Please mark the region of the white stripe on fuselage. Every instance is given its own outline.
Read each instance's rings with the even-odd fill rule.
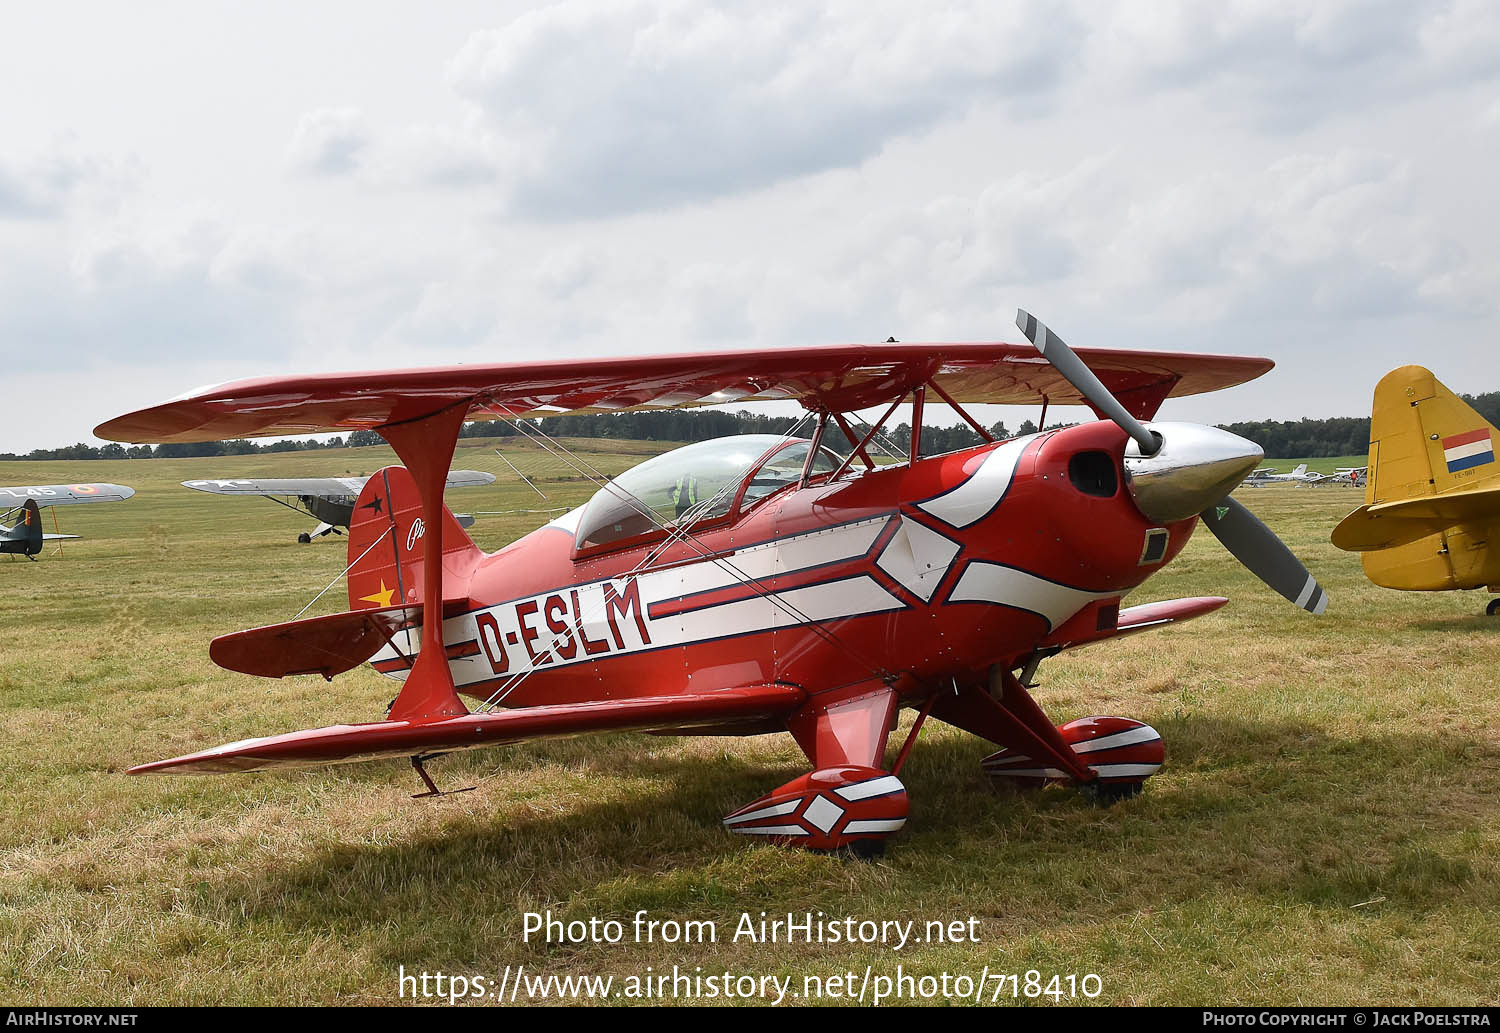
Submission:
[[[465,686],[511,676],[531,668],[560,667],[629,653],[901,609],[905,605],[867,574],[856,574],[796,588],[776,590],[775,577],[810,571],[823,565],[852,562],[866,555],[892,517],[886,515],[753,546],[728,555],[627,576],[561,588],[454,617],[444,621],[444,641],[449,644],[477,641],[478,654],[449,661],[456,685]],[[755,587],[754,595],[652,618],[651,606],[694,596],[748,584]],[[387,646],[373,660],[392,659],[397,653]],[[404,680],[405,669],[389,675]]]
[[[1099,592],[1083,590],[1059,584],[1017,569],[994,563],[975,561],[967,566],[949,597],[949,602],[985,602],[1014,607],[1037,613],[1049,622],[1049,629],[1054,629],[1092,601],[1122,595],[1120,590]]]
[[[1036,435],[1031,435],[1006,442],[987,453],[979,467],[971,477],[953,489],[928,501],[918,504],[918,508],[953,527],[964,528],[974,524],[994,509],[1010,486],[1016,467],[1023,452]]]

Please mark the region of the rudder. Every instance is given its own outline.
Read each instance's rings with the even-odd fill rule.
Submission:
[[[1424,367],[1412,365],[1390,371],[1377,385],[1373,400],[1366,504],[1371,505],[1439,494],[1456,489],[1471,487],[1500,474],[1495,458],[1500,433]]]
[[[376,472],[365,484],[355,504],[349,532],[347,588],[350,610],[422,602],[425,526],[418,489],[407,468],[395,464]],[[457,586],[465,583],[483,554],[445,505],[443,509],[444,573],[444,599],[458,594]]]
[[[38,555],[42,551],[44,540],[44,535],[40,513],[40,509],[34,499],[27,499],[23,506],[23,522],[25,534],[25,544],[24,555],[29,557]]]

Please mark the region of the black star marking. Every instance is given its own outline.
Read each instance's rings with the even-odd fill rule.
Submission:
[[[377,496],[359,508],[372,509],[376,514],[380,514],[383,510],[383,497]]]

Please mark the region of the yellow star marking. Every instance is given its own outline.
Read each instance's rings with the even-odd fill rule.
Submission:
[[[373,603],[380,607],[388,607],[392,605],[392,600],[394,593],[394,589],[390,589],[386,587],[382,578],[380,582],[380,591],[374,594],[366,596],[360,598],[360,601],[365,601]]]

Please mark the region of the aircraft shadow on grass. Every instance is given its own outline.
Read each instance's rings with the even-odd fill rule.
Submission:
[[[1161,721],[1176,733],[1168,765],[1189,777],[1179,786],[1170,775],[1138,799],[1102,809],[1073,793],[990,788],[977,763],[988,747],[976,739],[947,737],[923,744],[905,770],[925,800],[942,801],[946,820],[924,822],[895,840],[882,865],[898,874],[963,886],[979,916],[1004,919],[1009,909],[1047,907],[1061,922],[1166,909],[1205,897],[1255,898],[1282,906],[1326,906],[1342,910],[1380,895],[1383,907],[1425,914],[1477,882],[1467,859],[1447,856],[1429,845],[1500,818],[1495,746],[1442,734],[1335,738],[1307,723],[1193,717]],[[452,921],[443,903],[489,897],[502,912],[523,892],[531,899],[561,901],[620,876],[702,870],[688,882],[722,881],[717,910],[764,909],[775,886],[735,888],[735,875],[714,874],[729,849],[762,850],[718,829],[723,807],[779,771],[781,764],[721,757],[632,756],[629,770],[657,784],[645,822],[639,799],[573,800],[530,813],[457,817],[438,832],[398,843],[349,845],[323,850],[295,865],[204,887],[201,892],[251,919],[310,926],[396,924]],[[829,885],[798,892],[789,905],[860,914],[860,896],[839,888],[859,884],[863,861],[831,857],[827,863],[852,867]],[[640,880],[639,906],[658,911],[669,874]],[[609,754],[641,751],[629,739],[601,743],[600,770],[620,770]],[[451,771],[478,777],[492,766],[481,762]],[[684,906],[701,909],[702,895],[684,893]]]

